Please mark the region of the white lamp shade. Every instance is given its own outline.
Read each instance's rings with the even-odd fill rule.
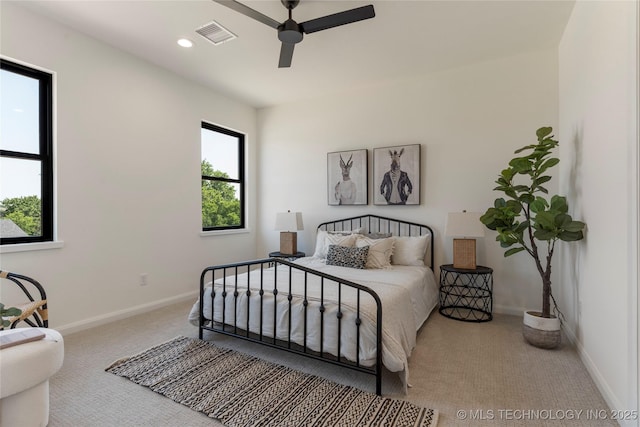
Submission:
[[[301,212],[284,212],[276,214],[276,219],[275,230],[286,231],[294,231],[303,230],[303,221]]]
[[[479,212],[456,212],[448,214],[445,230],[445,235],[447,236],[468,238],[483,237],[485,236],[485,226],[481,223],[479,219],[482,214]]]

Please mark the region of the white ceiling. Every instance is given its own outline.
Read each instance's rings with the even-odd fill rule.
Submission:
[[[303,0],[293,12],[293,19],[300,22],[372,3],[376,12],[375,18],[307,35],[296,47],[291,68],[277,68],[280,46],[276,30],[210,0],[154,1],[67,1],[47,0],[18,2],[24,7],[58,21],[79,31],[259,108],[329,94],[339,94],[354,88],[381,84],[388,81],[463,65],[557,46],[575,1],[554,0],[510,1],[400,1],[396,0],[356,1]],[[215,19],[239,37],[217,47],[196,33],[195,29]],[[248,6],[280,22],[287,18],[287,11],[278,0],[243,1]],[[191,49],[180,48],[176,42],[182,36],[195,42]]]

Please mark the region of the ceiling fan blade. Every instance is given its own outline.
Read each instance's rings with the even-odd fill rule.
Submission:
[[[281,48],[279,62],[279,68],[287,68],[291,66],[292,58],[294,50],[295,44],[291,43],[284,43],[283,41]]]
[[[318,18],[307,21],[300,24],[304,33],[311,33],[339,26],[375,17],[375,13],[373,5],[369,5],[357,8]]]
[[[245,5],[234,0],[212,0],[215,2],[230,8],[231,9],[265,24],[275,29],[277,29],[280,24],[279,22]]]

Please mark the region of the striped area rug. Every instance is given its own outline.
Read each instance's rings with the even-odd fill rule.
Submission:
[[[347,386],[234,351],[218,347],[209,342],[187,337],[179,337],[133,356],[118,360],[108,367],[106,371],[133,381],[184,405],[218,420],[230,427],[267,426],[346,426],[415,426],[434,427],[437,422],[437,412],[431,409],[422,408],[402,400],[385,398]]]

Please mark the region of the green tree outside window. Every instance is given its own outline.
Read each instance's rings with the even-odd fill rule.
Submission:
[[[204,160],[201,164],[202,176],[222,178],[222,180],[216,180],[202,179],[202,227],[219,227],[241,225],[241,220],[240,215],[241,211],[240,206],[240,201],[236,196],[235,186],[223,180],[230,178],[227,174],[218,170],[214,170],[212,166],[208,161]]]
[[[0,218],[4,219],[8,219],[12,221],[29,236],[40,236],[42,232],[41,219],[41,200],[37,195],[13,198],[6,198],[1,202],[0,211]]]

